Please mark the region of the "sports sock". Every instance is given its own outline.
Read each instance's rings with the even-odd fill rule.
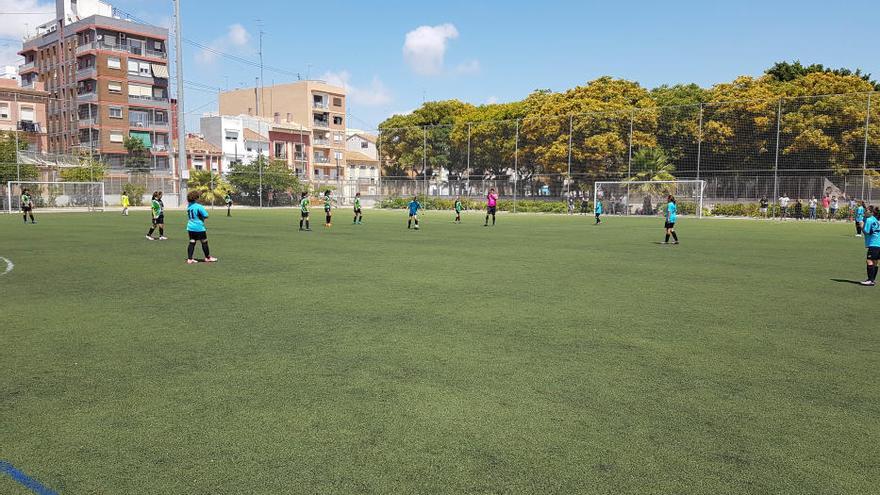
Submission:
[[[310,229],[310,221],[308,220],[307,219],[305,223],[306,225],[306,229]]]
[[[412,219],[409,219],[408,222],[408,228],[411,228],[412,223]]]
[[[330,215],[326,215],[326,223],[329,224],[331,223],[331,217]]]
[[[193,259],[194,252],[195,246],[195,241],[190,241],[188,245],[188,259]]]
[[[677,233],[674,230],[671,234],[673,238],[677,243],[678,241]]]
[[[210,258],[210,253],[208,243],[207,241],[202,241],[201,246],[202,244],[202,249],[206,258]]]
[[[299,228],[302,229],[303,229],[304,221],[301,219],[299,222]]]
[[[160,226],[159,231],[160,236],[164,236],[164,227],[161,227]]]
[[[23,220],[26,224],[27,220],[27,214],[23,214]]]
[[[496,218],[494,214],[492,216],[492,224],[495,225]]]
[[[151,237],[154,232],[155,228],[150,228],[147,235]]]
[[[665,242],[668,243],[670,238],[670,234],[667,233],[665,237]]]
[[[485,221],[485,225],[489,225],[488,224],[489,215],[486,215]]]
[[[415,225],[417,226],[419,225],[419,221],[417,218],[415,221]]]
[[[35,219],[33,215],[34,214],[30,214],[31,223],[32,222],[36,221],[35,220]]]

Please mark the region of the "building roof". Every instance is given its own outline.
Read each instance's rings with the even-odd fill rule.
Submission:
[[[359,137],[371,143],[376,144],[378,138],[376,136],[365,133],[356,133],[349,137],[348,139],[350,139],[354,137]]]
[[[203,154],[222,154],[222,150],[216,146],[206,141],[203,136],[195,135],[187,135],[186,140],[186,148],[188,153]]]
[[[347,162],[359,162],[378,163],[378,160],[359,152],[353,151],[345,151],[345,158]]]
[[[246,128],[245,127],[243,135],[246,141],[267,142],[269,141],[267,137],[260,134],[250,129]]]

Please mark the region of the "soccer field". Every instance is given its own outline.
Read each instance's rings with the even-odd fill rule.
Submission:
[[[297,233],[298,211],[239,210],[229,219],[219,207],[207,222],[213,264],[185,265],[184,212],[168,212],[168,242],[146,241],[150,213],[37,214],[38,225],[22,225],[20,216],[0,215],[0,256],[12,260],[15,269],[0,278],[0,458],[60,494],[512,493],[746,494],[877,493],[880,449],[880,331],[872,314],[880,291],[845,282],[865,278],[863,245],[849,224],[680,219],[680,246],[662,246],[662,218],[608,218],[597,228],[587,216],[499,215],[496,228],[484,228],[479,214],[465,214],[463,225],[453,225],[450,212],[428,212],[419,231],[406,231],[406,212],[366,211],[365,225],[354,226],[347,210],[337,213],[332,229],[321,228],[322,212],[313,212],[313,233]],[[31,493],[0,472],[0,494]]]

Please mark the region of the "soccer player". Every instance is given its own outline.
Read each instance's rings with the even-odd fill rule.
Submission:
[[[672,236],[674,240],[673,244],[680,244],[675,230],[675,224],[677,217],[677,206],[675,198],[670,194],[667,199],[667,210],[665,216],[665,240],[664,245],[669,243],[670,236]]]
[[[161,191],[157,191],[152,194],[151,202],[152,224],[146,236],[147,240],[157,240],[153,236],[155,229],[159,228],[159,240],[168,240],[164,235],[164,205],[162,198],[163,193]]]
[[[877,217],[880,213],[876,207],[871,207],[868,211],[863,230],[865,239],[865,245],[867,249],[867,279],[860,284],[866,286],[874,286],[880,263],[880,222]]]
[[[233,201],[231,195],[227,192],[224,197],[224,201],[227,207],[227,217],[231,217],[231,209],[233,205]]]
[[[601,221],[600,217],[603,212],[603,208],[601,200],[597,199],[595,203],[594,209],[595,217],[595,225],[597,225],[601,223]]]
[[[122,215],[124,216],[128,216],[128,212],[130,205],[130,200],[127,194],[128,193],[123,192],[121,196],[122,211]]]
[[[309,211],[310,204],[309,200],[307,196],[307,192],[302,192],[301,195],[300,207],[301,209],[301,218],[299,224],[299,231],[311,231],[310,226],[309,216],[310,210]]]
[[[855,219],[856,237],[863,237],[863,231],[865,218],[865,214],[866,210],[864,201],[860,201],[855,211]]]
[[[29,189],[26,188],[22,190],[20,201],[20,205],[23,215],[23,220],[26,225],[29,216],[32,224],[36,223],[33,213],[34,202],[31,195]]]
[[[330,189],[324,192],[324,201],[325,223],[325,227],[328,228],[332,226],[332,201]]]
[[[211,257],[210,254],[204,221],[209,217],[208,211],[198,202],[201,195],[200,191],[192,190],[187,195],[188,204],[187,211],[187,229],[189,237],[187,264],[194,264],[199,262],[193,258],[196,242],[201,242],[201,246],[205,257],[204,262],[217,262],[217,258]]]
[[[357,192],[355,196],[354,205],[354,217],[353,224],[362,224],[362,210],[360,196],[360,192]]]
[[[408,230],[412,227],[413,220],[415,224],[415,230],[419,230],[419,224],[418,211],[423,208],[418,201],[417,197],[414,196],[412,200],[408,205],[409,216],[408,221]]]
[[[487,196],[487,212],[485,220],[484,227],[488,226],[489,217],[491,214],[492,220],[492,224],[494,227],[496,220],[496,216],[498,196],[496,193],[494,188],[491,188]]]
[[[766,196],[762,196],[759,203],[760,207],[760,211],[761,215],[765,218],[767,218],[768,214],[768,210],[769,202]]]
[[[463,204],[459,195],[455,198],[454,208],[456,215],[454,222],[455,223],[461,223],[461,213],[463,209]]]

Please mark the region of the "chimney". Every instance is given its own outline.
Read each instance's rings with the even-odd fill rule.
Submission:
[[[281,117],[279,112],[275,112],[274,115],[274,123],[276,124],[280,124],[281,122]]]

